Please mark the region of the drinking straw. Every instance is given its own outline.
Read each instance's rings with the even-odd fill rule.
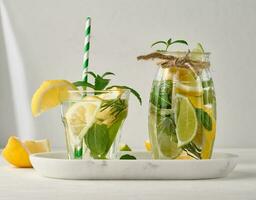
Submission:
[[[84,49],[83,65],[83,72],[82,77],[83,81],[86,81],[87,83],[87,76],[86,72],[88,71],[89,59],[90,40],[91,24],[91,18],[89,17],[86,18],[85,35]]]

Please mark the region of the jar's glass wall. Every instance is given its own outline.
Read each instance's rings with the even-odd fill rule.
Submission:
[[[211,157],[216,129],[216,100],[213,82],[210,72],[209,54],[201,55],[175,52],[169,54],[178,59],[177,63],[169,61],[160,66],[155,79],[153,82],[150,95],[149,118],[148,126],[149,128],[149,136],[152,146],[152,154],[154,159],[208,159]]]

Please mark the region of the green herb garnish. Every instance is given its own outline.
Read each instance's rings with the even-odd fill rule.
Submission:
[[[142,101],[140,95],[137,91],[132,88],[127,86],[123,86],[115,85],[109,86],[111,79],[105,77],[111,75],[115,75],[114,73],[110,72],[106,72],[102,75],[97,74],[91,71],[89,71],[85,73],[88,75],[91,75],[94,80],[94,83],[90,83],[87,81],[77,81],[73,83],[76,87],[82,87],[84,90],[87,86],[88,87],[92,89],[97,91],[96,92],[99,90],[107,90],[116,87],[122,89],[126,89],[130,90],[131,93],[137,98],[141,105],[142,103]]]
[[[204,127],[205,128],[210,131],[212,130],[212,120],[208,113],[203,110],[203,109],[196,108],[195,110],[196,112],[197,118],[200,124],[201,123]]]
[[[120,160],[136,160],[136,157],[128,154],[124,154],[126,155],[122,155],[120,158]]]
[[[163,50],[159,50],[162,51],[167,51],[170,46],[176,43],[183,44],[187,45],[188,47],[188,43],[184,40],[174,40],[173,42],[171,38],[166,41],[159,41],[155,42],[150,46],[152,47],[158,44],[163,44],[165,45],[165,49]]]

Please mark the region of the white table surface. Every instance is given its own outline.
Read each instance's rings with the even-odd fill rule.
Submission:
[[[124,200],[129,199],[133,200],[142,199],[149,200],[153,199],[162,200],[166,199],[171,200],[178,200],[182,199],[191,200],[195,199],[198,200],[216,199],[221,200],[256,200],[256,149],[222,149],[221,152],[225,152],[234,153],[239,155],[239,163],[235,169],[228,177],[220,179],[180,181],[176,180],[163,181],[159,180],[147,180],[143,181],[129,180],[113,180],[109,181],[99,180],[92,180],[88,181],[82,180],[64,180],[52,179],[39,176],[33,169],[20,169],[11,167],[0,158],[0,200],[14,200],[18,199],[31,200],[43,199],[44,200],[95,200],[99,199],[110,200]]]

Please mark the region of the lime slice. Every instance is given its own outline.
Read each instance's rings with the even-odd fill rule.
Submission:
[[[69,131],[73,134],[71,135],[77,136],[81,138],[85,135],[87,131],[92,125],[96,120],[96,115],[100,108],[101,104],[101,99],[97,98],[90,97],[90,101],[81,101],[74,104],[69,108],[65,115],[66,120],[69,128]]]
[[[197,129],[198,124],[195,110],[190,102],[188,98],[181,95],[177,95],[177,99],[179,108],[176,109],[180,112],[178,112],[176,129],[178,142],[178,147],[181,147],[189,143],[193,140],[196,135]]]
[[[161,151],[163,155],[171,159],[175,159],[176,158],[181,154],[182,150],[182,149],[177,146],[177,143],[172,140],[172,136],[170,135],[165,134],[161,134],[159,135],[158,136],[158,143]]]
[[[119,147],[120,151],[132,151],[130,147],[126,144],[124,144],[120,145],[120,149]]]
[[[202,60],[203,57],[202,57],[204,53],[204,50],[201,44],[199,43],[197,43],[197,45],[191,52],[191,59],[194,60]]]

